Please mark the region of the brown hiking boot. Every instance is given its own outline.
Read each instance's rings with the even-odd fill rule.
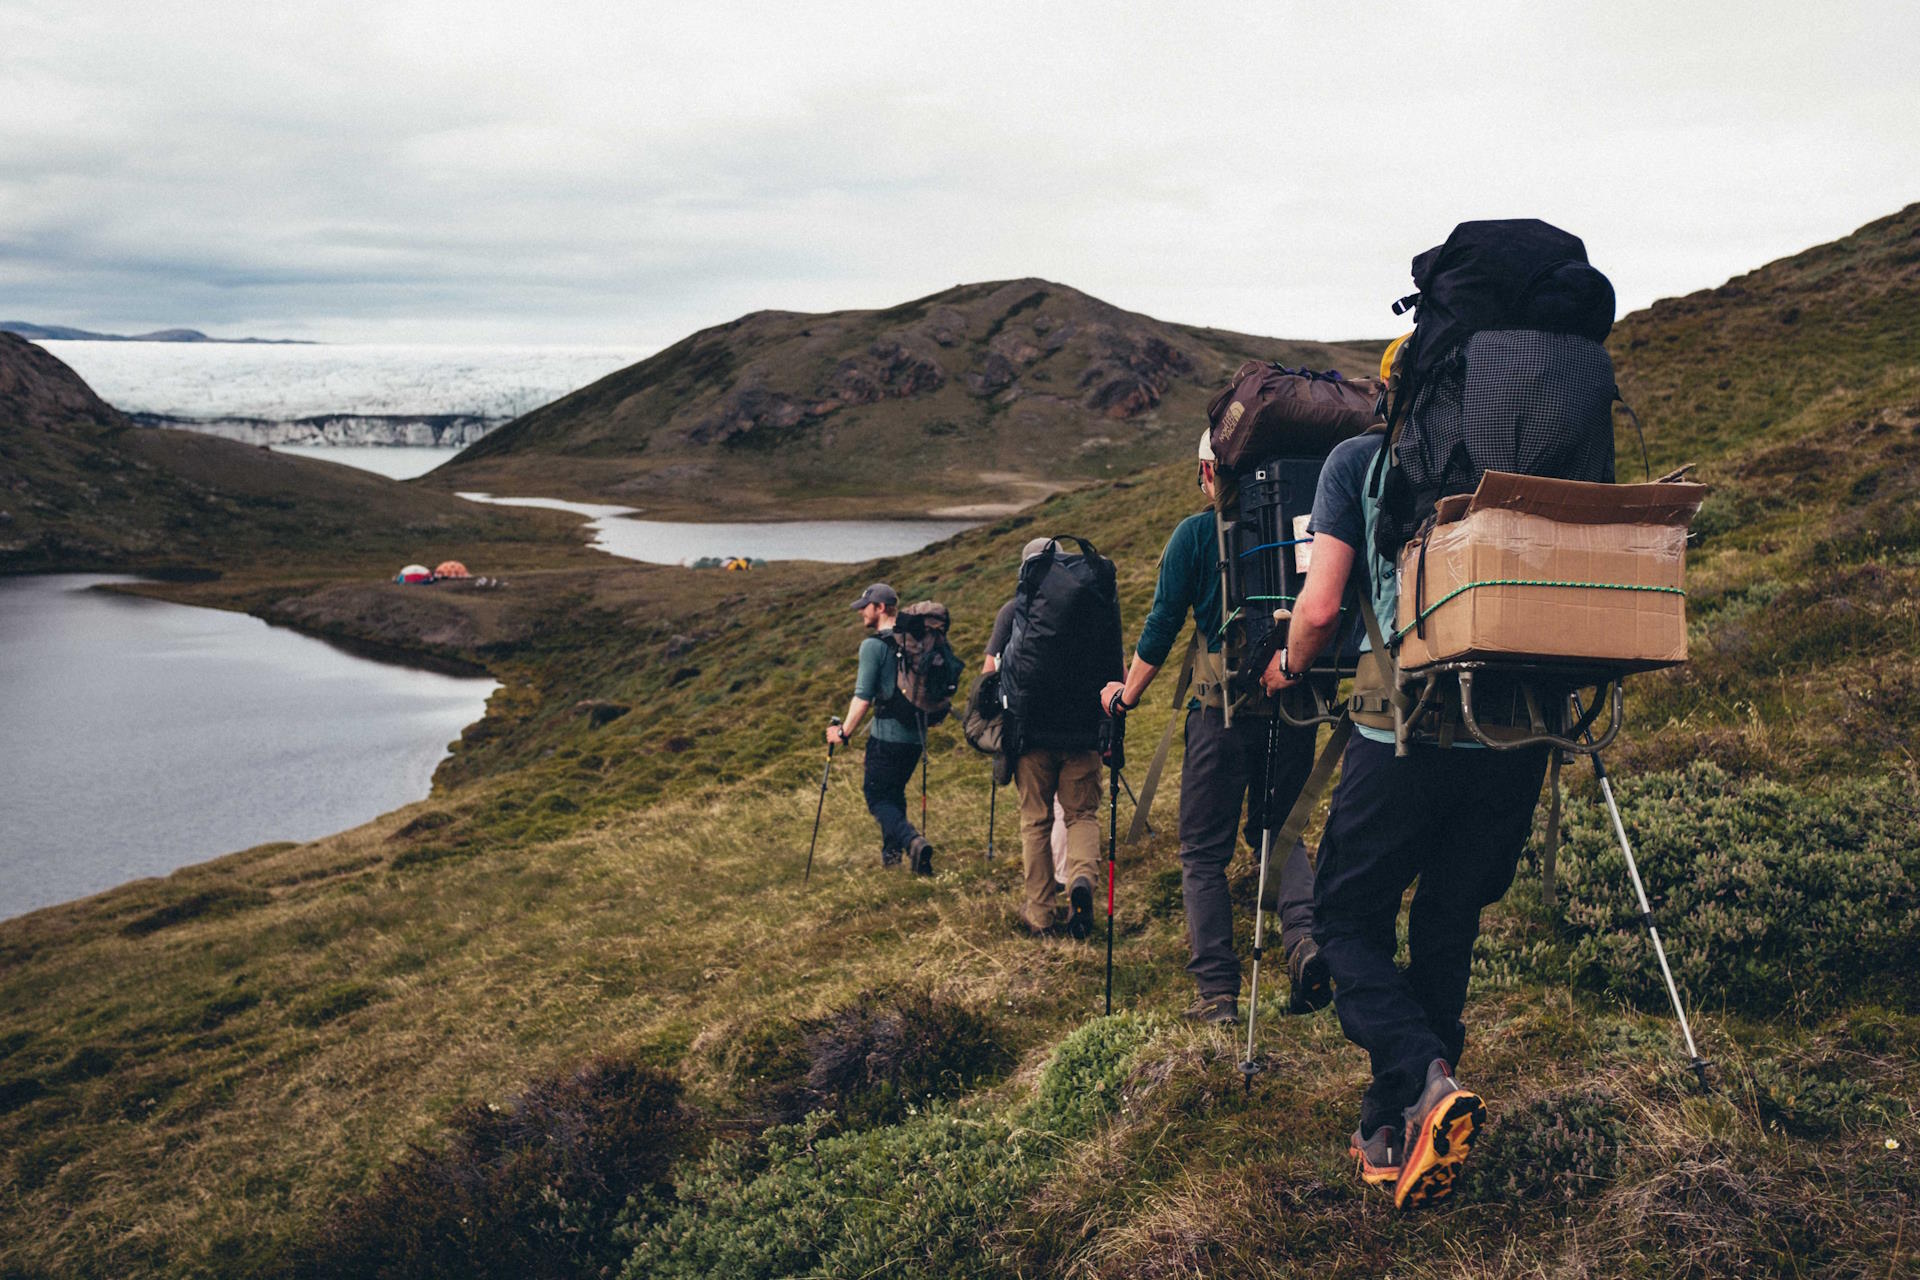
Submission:
[[[913,873],[920,876],[931,876],[934,850],[931,844],[922,836],[916,836],[910,844],[908,851]]]
[[[1401,1176],[1404,1151],[1400,1128],[1392,1125],[1381,1125],[1370,1138],[1363,1138],[1358,1130],[1351,1136],[1349,1155],[1355,1159],[1359,1177],[1370,1186],[1381,1186],[1394,1183]]]
[[[1460,1168],[1470,1152],[1477,1131],[1486,1118],[1483,1100],[1454,1081],[1447,1062],[1437,1059],[1429,1065],[1426,1085],[1415,1104],[1406,1109],[1404,1130],[1407,1149],[1394,1190],[1396,1207],[1404,1209],[1443,1199],[1451,1193]]]
[[[1211,996],[1201,995],[1180,1014],[1184,1019],[1207,1024],[1232,1024],[1238,1022],[1237,997],[1231,994],[1221,994]]]

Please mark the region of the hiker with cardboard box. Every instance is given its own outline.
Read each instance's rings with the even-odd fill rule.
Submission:
[[[1368,631],[1348,708],[1351,726],[1316,865],[1315,937],[1333,975],[1336,1009],[1348,1038],[1369,1052],[1373,1074],[1349,1148],[1366,1183],[1392,1186],[1400,1208],[1447,1196],[1486,1112],[1480,1098],[1454,1079],[1466,1039],[1462,1016],[1481,911],[1507,892],[1530,829],[1552,742],[1598,754],[1573,690],[1612,682],[1617,713],[1618,674],[1685,659],[1682,568],[1686,521],[1699,504],[1699,485],[1613,486],[1612,367],[1601,341],[1612,323],[1612,287],[1587,262],[1581,241],[1541,222],[1463,223],[1445,244],[1415,259],[1417,330],[1392,353],[1388,429],[1337,445],[1323,467],[1312,513],[1313,557],[1284,641],[1260,678],[1269,693],[1292,686],[1339,632],[1344,604],[1352,600]],[[1417,882],[1409,917],[1407,969],[1396,967],[1396,920],[1404,890]]]

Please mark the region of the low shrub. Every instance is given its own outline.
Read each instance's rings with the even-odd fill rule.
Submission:
[[[623,1279],[726,1276],[731,1280],[798,1275],[948,1277],[981,1266],[988,1229],[1049,1169],[1067,1140],[1085,1137],[1114,1108],[1136,1051],[1152,1032],[1151,1022],[1124,1014],[1091,1022],[1066,1038],[1044,1069],[1034,1098],[1005,1118],[970,1119],[941,1110],[875,1128],[829,1134],[830,1116],[819,1112],[798,1125],[772,1127],[756,1139],[718,1147],[677,1177],[673,1197],[657,1196],[628,1210],[620,1235],[634,1250],[621,1273]]]
[[[373,1191],[339,1206],[315,1235],[301,1271],[315,1280],[396,1280],[432,1277],[525,1280],[597,1275],[617,1262],[612,1226],[623,1204],[663,1183],[671,1162],[686,1151],[692,1132],[691,1118],[681,1105],[679,1081],[668,1072],[627,1061],[600,1058],[574,1072],[538,1081],[507,1106],[469,1103],[449,1117],[446,1140],[436,1149],[417,1147],[382,1173]]]
[[[806,1091],[811,1100],[851,1123],[868,1125],[899,1120],[909,1108],[960,1095],[980,1080],[1005,1068],[1011,1060],[983,1017],[958,1003],[936,1000],[928,994],[870,992],[820,1021],[805,1035]]]
[[[1539,1096],[1511,1110],[1497,1110],[1462,1175],[1461,1191],[1467,1200],[1567,1204],[1597,1198],[1614,1178],[1627,1125],[1618,1097],[1604,1088],[1574,1088]]]
[[[1696,1002],[1713,1002],[1751,1015],[1784,1010],[1803,1016],[1851,1001],[1879,997],[1895,1008],[1912,1009],[1920,991],[1908,980],[1920,959],[1920,845],[1911,836],[1920,812],[1905,787],[1890,777],[1852,782],[1818,795],[1762,779],[1736,780],[1711,763],[1698,762],[1683,771],[1645,775],[1624,782],[1617,798],[1677,980]],[[1569,803],[1559,868],[1566,901],[1559,931],[1568,948],[1541,963],[1550,969],[1563,954],[1577,984],[1658,1009],[1667,1000],[1605,808],[1590,798]]]
[[[1908,1113],[1907,1103],[1876,1089],[1874,1081],[1845,1059],[1827,1057],[1803,1062],[1764,1057],[1751,1064],[1751,1091],[1760,1119],[1796,1137],[1825,1137],[1870,1125],[1883,1125]]]

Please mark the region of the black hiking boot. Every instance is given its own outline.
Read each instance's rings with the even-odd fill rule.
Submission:
[[[1390,1186],[1401,1176],[1404,1151],[1400,1128],[1392,1125],[1381,1125],[1370,1138],[1363,1138],[1358,1130],[1351,1136],[1349,1154],[1354,1159],[1362,1181],[1371,1186]]]
[[[1315,942],[1310,938],[1303,938],[1287,956],[1290,985],[1288,1013],[1300,1015],[1310,1014],[1326,1007],[1331,1003],[1333,995],[1330,971]]]
[[[1396,1208],[1408,1209],[1448,1197],[1486,1115],[1482,1099],[1458,1085],[1445,1061],[1436,1059],[1429,1066],[1426,1085],[1417,1101],[1405,1111],[1404,1133],[1407,1149],[1394,1190]]]
[[[1093,926],[1093,890],[1091,882],[1081,877],[1074,883],[1069,895],[1070,913],[1067,929],[1072,939],[1084,941],[1090,936]]]
[[[899,865],[902,860],[902,850],[884,846],[881,852],[881,860],[883,868],[891,868]]]
[[[1185,1019],[1206,1024],[1221,1025],[1238,1023],[1237,997],[1231,994],[1201,995],[1180,1015]]]
[[[931,876],[934,850],[930,843],[922,836],[916,836],[909,846],[913,874],[923,876]]]

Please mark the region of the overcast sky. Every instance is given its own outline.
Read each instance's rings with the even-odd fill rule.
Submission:
[[[650,348],[756,308],[882,307],[965,281],[1041,275],[1162,318],[1289,337],[1378,336],[1397,331],[1387,303],[1409,289],[1408,260],[1466,217],[1542,216],[1581,235],[1629,310],[1839,236],[1920,197],[1920,4],[1651,3],[1253,4],[658,4],[308,3],[0,0],[0,317],[126,332],[163,326],[332,340],[612,342]]]

